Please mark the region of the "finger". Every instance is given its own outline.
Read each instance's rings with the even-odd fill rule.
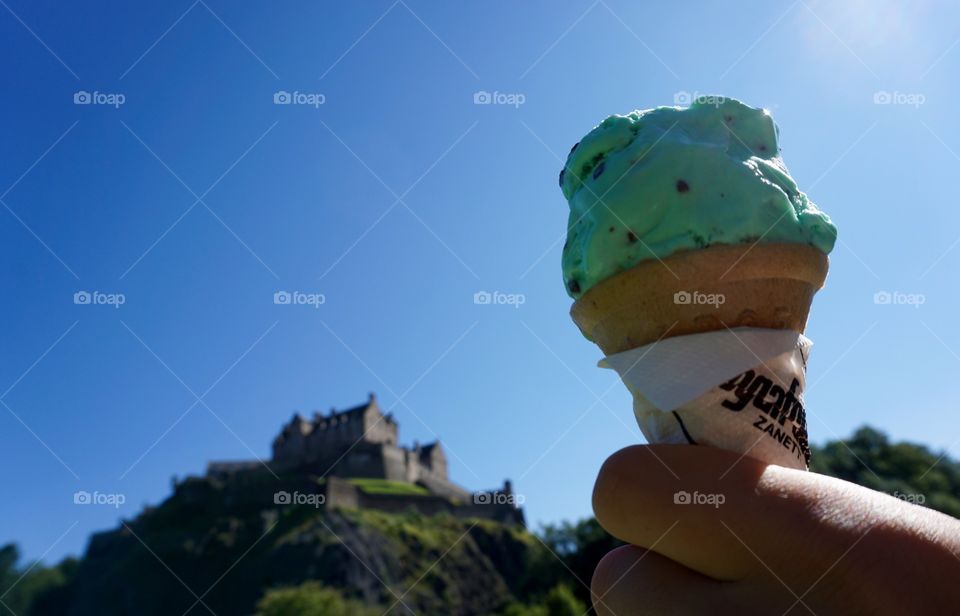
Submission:
[[[685,566],[719,580],[737,580],[764,570],[770,572],[775,563],[791,563],[788,570],[772,571],[775,576],[787,579],[796,563],[805,559],[816,528],[811,500],[824,492],[817,484],[818,475],[765,464],[746,456],[705,446],[673,445],[630,446],[611,456],[602,467],[594,491],[594,510],[599,523],[611,534],[628,543],[649,548],[656,542],[656,551]]]
[[[591,590],[594,607],[599,616],[696,615],[711,613],[733,613],[736,600],[734,594],[736,590],[728,583],[721,583],[689,569],[655,552],[633,546],[623,546],[608,553],[599,563],[592,579]]]
[[[745,456],[703,446],[634,446],[617,452],[603,464],[594,492],[594,508],[599,522],[609,533],[629,543],[651,549],[684,566],[718,580],[736,580],[738,592],[750,587],[760,603],[810,611],[809,605],[828,605],[837,610],[841,597],[869,613],[918,611],[903,606],[896,589],[928,585],[931,572],[954,571],[960,550],[960,523],[951,518],[839,479],[762,463]],[[678,491],[687,493],[687,503],[674,501]],[[713,505],[692,498],[714,496]],[[930,592],[923,597],[935,603],[941,599]],[[951,593],[954,587],[944,584],[941,590]],[[846,592],[851,588],[861,589],[859,594]]]

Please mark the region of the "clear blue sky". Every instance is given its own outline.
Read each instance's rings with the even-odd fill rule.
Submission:
[[[808,334],[814,341],[807,398],[812,440],[823,443],[868,422],[896,436],[959,452],[954,385],[960,365],[960,333],[956,326],[960,222],[952,181],[960,174],[958,7],[948,2],[849,1],[658,3],[649,9],[624,0],[552,2],[257,2],[75,3],[4,0],[0,12],[4,88],[0,150],[0,236],[3,279],[0,431],[3,495],[0,541],[18,541],[28,556],[52,561],[84,550],[90,532],[109,528],[168,496],[170,476],[202,473],[208,460],[268,457],[271,438],[295,410],[344,408],[375,392],[400,421],[402,441],[443,439],[454,479],[471,488],[493,487],[512,477],[533,524],[588,516],[594,475],[607,454],[642,439],[632,417],[629,397],[613,373],[594,367],[601,354],[570,323],[559,263],[567,212],[555,180],[569,147],[607,114],[673,103],[678,92],[722,93],[771,110],[780,126],[784,159],[800,185],[841,229],[827,286],[817,297]],[[73,505],[76,490],[125,494],[121,509]],[[323,306],[273,304],[277,290],[324,294]],[[524,294],[521,307],[473,304],[477,291]],[[923,306],[874,304],[875,292],[922,293]],[[123,294],[123,306],[74,304],[77,291]],[[322,106],[273,104],[276,91],[324,95]],[[521,105],[474,105],[475,91],[523,95]],[[123,94],[123,105],[74,104],[76,91],[104,94]],[[890,92],[893,104],[875,104],[876,92]]]

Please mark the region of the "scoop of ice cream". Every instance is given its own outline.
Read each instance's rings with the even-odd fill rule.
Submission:
[[[753,108],[733,99],[706,97],[695,101],[689,108],[661,107],[608,117],[571,149],[559,183],[571,209],[562,261],[564,280],[569,295],[576,299],[599,282],[642,261],[670,256],[676,252],[715,245],[761,242],[788,242],[809,244],[828,254],[832,249],[838,232],[828,216],[819,210],[797,186],[780,157],[777,126],[766,110]]]

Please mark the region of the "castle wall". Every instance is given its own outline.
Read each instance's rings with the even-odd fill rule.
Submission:
[[[384,473],[383,478],[394,481],[413,483],[409,478],[409,472],[406,453],[404,449],[391,445],[381,445],[380,449],[383,459]]]
[[[372,442],[383,443],[391,445],[396,445],[398,441],[398,428],[396,423],[390,418],[382,416],[377,408],[376,412],[368,412],[363,414],[363,432],[366,436],[364,438]]]
[[[447,462],[446,458],[441,447],[437,444],[431,449],[430,460],[430,466],[433,473],[436,477],[445,479],[448,477]]]
[[[452,513],[454,508],[445,498],[434,496],[412,496],[381,494],[369,494],[361,493],[360,501],[364,507],[376,509],[390,513],[400,513],[412,509],[424,515],[432,516],[443,512]]]
[[[469,502],[471,497],[471,493],[447,480],[446,477],[439,477],[434,474],[423,474],[418,481],[428,488],[432,493],[460,502]]]
[[[173,498],[192,504],[217,502],[219,506],[264,508],[286,506],[276,501],[277,493],[310,495],[322,492],[325,498],[323,506],[327,508],[370,508],[392,513],[414,510],[425,516],[447,514],[463,518],[490,519],[505,523],[524,524],[523,511],[508,503],[493,502],[489,499],[478,499],[468,493],[466,498],[453,501],[437,493],[426,495],[367,494],[348,481],[335,476],[328,476],[321,488],[314,479],[306,476],[276,480],[265,470],[252,469],[231,474],[228,478],[188,478],[176,486]]]
[[[413,510],[425,516],[432,516],[444,513],[462,518],[471,518],[490,519],[509,524],[524,524],[524,517],[522,511],[510,505],[495,505],[481,504],[456,505],[441,496],[421,496],[413,497],[398,495],[368,494],[358,491],[360,506],[379,510],[391,513],[401,513],[406,511]]]
[[[325,506],[329,508],[336,508],[340,507],[351,508],[356,508],[361,506],[361,494],[358,488],[348,482],[335,477],[328,477],[326,481],[325,494],[326,498],[325,502]]]
[[[207,470],[207,475],[221,478],[225,478],[237,474],[241,474],[246,471],[257,470],[264,467],[260,460],[243,460],[241,461],[212,461],[208,463]]]
[[[326,473],[343,477],[356,477],[383,478],[387,472],[385,459],[381,452],[382,446],[368,443],[360,443],[355,446],[348,453],[338,460],[337,459],[341,454],[335,451],[336,457],[324,459],[315,465],[317,472],[321,474]],[[336,463],[334,469],[329,467]]]
[[[344,416],[345,422],[341,427],[341,441],[345,440],[351,444],[364,438],[365,431],[364,428],[364,419],[362,414],[351,415]]]
[[[474,504],[470,504],[453,508],[453,514],[462,518],[475,518],[490,519],[509,524],[525,525],[525,520],[522,509],[513,506],[508,504]]]
[[[326,483],[326,494],[325,506],[329,508],[369,508],[391,513],[401,513],[412,510],[426,516],[432,516],[444,513],[462,518],[492,519],[503,523],[524,525],[523,511],[508,504],[476,504],[471,502],[464,504],[455,504],[440,495],[425,495],[419,496],[384,494],[368,494],[346,481],[331,476]]]

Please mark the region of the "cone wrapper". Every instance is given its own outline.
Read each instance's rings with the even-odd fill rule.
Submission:
[[[806,364],[812,342],[797,331],[742,327],[670,338],[605,357],[599,365],[616,371],[633,396],[635,417],[645,437],[652,444],[697,444],[713,446],[743,454],[767,463],[805,470],[809,462],[806,416],[803,398]]]

